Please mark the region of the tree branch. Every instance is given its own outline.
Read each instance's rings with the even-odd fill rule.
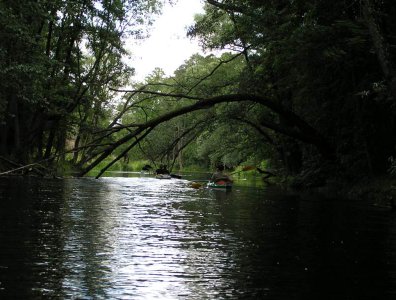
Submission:
[[[149,128],[145,133],[138,138],[128,147],[119,155],[102,169],[96,177],[97,178],[98,178],[109,168],[116,162],[124,156],[138,143],[144,138],[151,132],[153,128]],[[95,165],[90,168],[92,169]],[[97,162],[99,163],[101,160]]]
[[[301,131],[302,136],[307,137],[306,141],[316,146],[323,156],[328,158],[332,158],[334,153],[333,147],[329,144],[325,138],[320,135],[317,131],[293,112],[274,102],[269,99],[253,94],[232,94],[228,95],[223,95],[201,100],[189,105],[164,114],[151,120],[150,120],[127,135],[115,142],[103,151],[101,155],[94,160],[93,162],[80,172],[79,176],[83,176],[95,166],[113,152],[117,148],[140,134],[147,129],[151,130],[160,124],[182,115],[195,111],[209,108],[221,103],[228,102],[232,102],[251,101],[267,107],[286,118]],[[273,126],[275,131],[280,129]],[[94,158],[92,155],[87,161]],[[131,149],[132,147],[127,148]]]
[[[241,13],[245,13],[245,9],[243,9],[243,7],[238,6],[229,4],[221,3],[217,1],[211,0],[207,0],[208,3],[218,8],[228,11],[238,12]]]
[[[389,54],[389,47],[385,41],[378,24],[375,19],[372,5],[370,0],[362,0],[362,10],[364,18],[366,23],[373,43],[374,49],[378,59],[382,72],[387,82],[392,96],[395,101],[396,99],[396,77],[394,69],[391,58]]]

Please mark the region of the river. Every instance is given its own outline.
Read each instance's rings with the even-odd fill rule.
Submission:
[[[287,299],[396,299],[396,213],[385,207],[377,207],[358,201],[347,201],[340,199],[327,199],[316,195],[301,196],[262,186],[235,185],[230,192],[191,188],[186,180],[159,180],[152,177],[107,177],[96,180],[92,178],[52,180],[28,178],[4,178],[0,180],[0,299]]]

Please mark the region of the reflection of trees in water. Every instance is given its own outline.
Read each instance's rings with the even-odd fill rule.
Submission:
[[[235,289],[237,294],[259,297],[287,298],[294,294],[296,298],[313,297],[320,299],[338,299],[342,297],[366,297],[386,299],[386,291],[392,291],[392,277],[387,270],[395,270],[395,266],[388,266],[386,248],[395,249],[395,245],[386,245],[389,220],[381,212],[377,213],[360,203],[351,203],[335,199],[331,200],[316,196],[308,198],[269,190],[256,194],[252,188],[249,192],[233,189],[232,193],[213,192],[219,212],[219,223],[232,232],[232,236],[238,241],[238,248],[233,257],[235,268],[234,273]]]
[[[63,181],[28,178],[16,178],[2,178],[0,182],[0,273],[0,298],[14,298],[27,299],[41,296],[56,297],[62,289],[63,270],[62,265],[62,248],[63,240],[61,232],[61,224],[59,216],[60,203],[59,198],[63,191]]]
[[[237,242],[233,237],[231,232],[221,226],[219,219],[220,216],[217,203],[213,200],[213,193],[209,190],[200,190],[194,197],[183,202],[180,208],[184,211],[186,218],[188,222],[181,233],[180,237],[184,239],[182,246],[182,251],[185,256],[182,263],[184,267],[185,277],[184,281],[187,286],[191,296],[204,298],[231,295],[234,288],[234,283],[232,273],[235,267],[235,264],[233,256],[235,252],[231,249],[237,248]]]
[[[336,199],[328,200],[316,196],[300,197],[269,189],[234,187],[231,192],[189,189],[180,181],[163,181],[146,178],[129,179],[114,178],[98,181],[87,179],[50,180],[42,181],[13,179],[0,181],[0,294],[2,298],[42,296],[46,297],[97,297],[110,298],[118,295],[187,296],[202,297],[279,298],[283,299],[300,298],[335,299],[359,297],[359,299],[388,299],[394,290],[396,263],[393,255],[396,248],[394,213],[380,208],[374,208],[361,202],[348,202]]]
[[[116,224],[118,208],[114,199],[114,192],[110,186],[101,182],[96,182],[92,180],[67,180],[66,184],[64,205],[62,211],[62,229],[65,240],[63,251],[65,255],[64,266],[66,273],[63,284],[67,292],[75,296],[94,296],[106,297],[106,288],[111,287],[107,283],[111,267],[109,259],[114,249],[117,238]]]

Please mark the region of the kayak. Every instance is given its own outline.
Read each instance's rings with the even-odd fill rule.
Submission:
[[[220,180],[221,181],[214,182],[210,181],[207,183],[207,187],[209,188],[222,189],[230,189],[232,188],[232,184],[233,183]]]
[[[155,178],[160,179],[170,179],[172,178],[171,175],[167,174],[157,174],[155,177]]]
[[[183,177],[181,175],[175,174],[171,174],[169,175],[173,178],[180,179]]]

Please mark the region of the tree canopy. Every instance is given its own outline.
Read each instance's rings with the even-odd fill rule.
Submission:
[[[100,166],[99,176],[117,161],[143,158],[155,164],[160,162],[179,167],[198,164],[207,166],[218,161],[234,166],[247,162],[257,164],[264,160],[281,174],[299,176],[306,185],[324,185],[329,178],[341,177],[348,181],[360,176],[386,173],[391,168],[395,151],[395,108],[396,92],[394,32],[396,4],[391,0],[336,1],[314,0],[302,1],[206,0],[203,14],[196,16],[195,24],[189,28],[188,35],[199,40],[205,50],[219,50],[221,55],[194,55],[168,77],[158,68],[141,83],[131,85],[132,68],[123,63],[125,36],[142,34],[148,17],[161,7],[157,1],[81,1],[2,1],[0,8],[1,19],[0,62],[1,158],[22,165],[47,160],[58,162],[66,160],[83,175]]]

